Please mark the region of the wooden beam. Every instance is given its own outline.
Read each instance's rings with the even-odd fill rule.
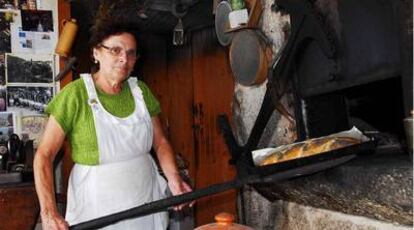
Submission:
[[[73,166],[73,162],[71,158],[71,154],[69,142],[66,139],[62,149],[64,153],[62,167],[62,175],[63,183],[62,193],[58,200],[65,201],[67,188],[70,172]],[[66,19],[67,20],[71,19],[70,8],[70,3],[65,0],[58,0],[58,13],[59,31],[59,35],[61,34],[63,27],[61,22]],[[60,85],[61,89],[65,86],[72,81],[72,74],[70,71],[62,80],[61,78]],[[59,62],[59,70],[63,69],[65,65],[65,59],[60,57]],[[66,201],[65,204],[66,206]]]

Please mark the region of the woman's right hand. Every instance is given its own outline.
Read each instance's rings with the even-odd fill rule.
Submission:
[[[69,225],[61,215],[57,212],[49,212],[45,213],[43,212],[41,213],[42,225],[42,229],[45,230],[67,230],[69,229]]]

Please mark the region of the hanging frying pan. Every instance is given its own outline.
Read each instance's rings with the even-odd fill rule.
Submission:
[[[230,29],[229,18],[229,13],[232,11],[231,6],[228,1],[221,1],[218,5],[216,9],[215,20],[215,27],[216,33],[219,43],[223,46],[228,46],[230,43],[232,39],[233,33],[229,32],[225,32]]]
[[[234,34],[230,48],[230,53],[229,55],[231,68],[236,81],[240,84],[245,86],[249,86],[262,83],[266,79],[269,66],[269,60],[271,56],[271,48],[268,44],[265,37],[260,30],[250,29],[243,29]]]

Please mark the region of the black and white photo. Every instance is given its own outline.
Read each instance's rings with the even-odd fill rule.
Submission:
[[[7,84],[12,83],[53,83],[53,78],[54,74],[53,67],[53,55],[32,55],[24,54],[26,55],[10,54],[6,54],[6,80]]]
[[[35,11],[31,10],[22,10],[21,13],[22,27],[23,31],[27,31],[46,32],[52,32],[53,30],[53,24],[52,11],[39,10]]]
[[[53,87],[42,87],[20,86],[7,86],[7,99],[8,111],[21,111],[23,115],[28,115],[39,114],[43,113],[48,103],[53,97]]]

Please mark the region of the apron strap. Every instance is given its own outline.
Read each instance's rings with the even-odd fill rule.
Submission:
[[[98,98],[94,84],[93,80],[90,74],[82,74],[80,75],[84,82],[87,90],[88,98],[88,103],[93,109],[97,108],[98,104]]]
[[[128,79],[128,83],[131,90],[131,92],[134,98],[134,100],[136,104],[136,111],[138,110],[144,117],[150,120],[150,116],[148,111],[144,100],[142,91],[138,85],[138,81],[136,77],[131,77]]]
[[[128,79],[128,83],[132,93],[135,99],[136,98],[143,100],[143,97],[141,89],[138,86],[138,81],[136,77],[131,77]]]

